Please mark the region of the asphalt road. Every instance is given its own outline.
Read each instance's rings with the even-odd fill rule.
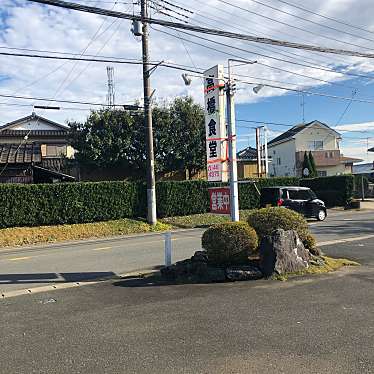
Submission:
[[[0,248],[0,291],[5,295],[11,291],[69,282],[76,282],[98,278],[114,276],[141,269],[154,268],[163,264],[164,260],[164,243],[162,234],[128,237],[91,241],[82,241],[74,243],[45,245],[26,248]],[[374,210],[365,212],[345,212],[331,213],[327,220],[321,223],[311,222],[311,228],[319,243],[339,239],[374,234]],[[173,261],[184,259],[201,247],[200,240],[203,229],[174,232],[172,236],[173,240]]]
[[[130,280],[114,281],[64,290],[15,297],[0,301],[0,374],[71,374],[173,373],[194,374],[321,373],[331,374],[374,373],[374,245],[372,240],[327,246],[323,249],[328,253],[360,260],[364,265],[321,276],[295,278],[284,282],[263,280],[259,281],[216,284],[159,286],[135,283]]]

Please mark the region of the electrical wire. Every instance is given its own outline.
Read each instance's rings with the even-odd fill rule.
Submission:
[[[326,28],[333,31],[346,34],[353,37],[365,40],[370,42],[374,42],[374,40],[366,37],[355,34],[339,29],[323,24],[314,21],[301,16],[296,15],[292,13],[275,7],[257,0],[248,0],[250,1],[257,4],[261,5],[265,7],[276,11],[280,13],[285,14],[309,23],[322,27]]]
[[[285,69],[269,65],[265,63],[257,61],[257,64],[276,70],[299,76],[313,80],[318,81],[329,84],[347,87],[351,89],[355,89],[356,88],[342,83],[335,82],[322,79],[300,73],[294,72],[290,70]],[[247,50],[237,47],[216,41],[202,36],[198,36],[184,31],[180,31],[181,33],[200,39],[232,49],[243,51],[252,54],[257,54]],[[216,48],[208,46],[204,44],[197,42],[189,40],[191,39],[181,38],[186,41],[215,51],[221,53],[232,56],[238,58],[243,58],[242,56],[220,50]],[[157,29],[153,28],[157,31],[166,34],[170,36],[176,37],[175,35],[162,30]],[[172,27],[171,30],[175,31]]]
[[[146,23],[192,31],[200,33],[204,33],[233,39],[244,40],[257,43],[268,44],[279,46],[318,52],[357,57],[361,57],[373,59],[374,57],[374,53],[369,53],[351,50],[323,47],[315,45],[297,43],[270,38],[259,37],[255,37],[245,34],[236,33],[186,24],[167,21],[167,20],[148,18],[142,20],[141,16],[115,11],[68,2],[60,0],[26,0],[29,1],[47,5],[51,5],[67,9],[75,10],[94,14],[98,14],[117,18],[121,18],[138,21],[145,21]]]
[[[312,35],[320,37],[336,42],[356,47],[362,49],[366,50],[371,49],[366,46],[359,45],[357,44],[344,41],[328,36],[311,31],[279,20],[261,14],[242,7],[238,5],[235,5],[225,0],[217,0],[217,1],[235,8],[249,13],[260,17],[283,25],[294,29],[300,31],[311,34]]]
[[[374,32],[364,28],[352,24],[345,21],[340,20],[315,12],[295,4],[288,2],[284,0],[275,0],[277,1],[292,7],[303,11],[317,16],[337,23],[356,29],[362,31],[369,33],[374,34]]]
[[[231,21],[221,17],[220,17],[215,14],[214,17],[219,19],[219,24],[224,24],[232,29],[246,32],[250,32],[250,35],[256,36],[259,32],[259,28],[269,31],[276,35],[283,35],[294,40],[296,39],[300,42],[310,43],[312,41],[302,38],[298,35],[288,33],[283,30],[276,29],[271,27],[266,24],[254,21],[253,19],[249,19],[238,14],[238,12],[232,13],[227,13],[226,7],[222,8],[209,4],[209,9],[214,10],[223,14],[235,17],[236,20],[242,20],[246,26],[245,30],[243,27],[238,28],[236,24],[233,25]],[[299,55],[293,51],[286,51],[284,50],[280,51],[280,48],[268,46],[266,48],[263,46],[257,46],[258,48],[266,50],[272,50],[281,55],[286,55],[286,57],[291,57],[289,55],[295,56],[299,58],[303,56]],[[315,52],[309,52],[308,58],[311,60],[306,62],[309,63],[316,60]],[[324,63],[331,64],[331,60],[326,60],[324,56],[319,55],[318,58],[320,61],[316,63],[319,64],[325,59]],[[348,61],[342,60],[339,56],[334,56],[335,60],[340,62],[340,64],[346,65]],[[248,24],[256,26],[255,30],[248,29]],[[261,35],[271,38],[272,36],[261,31]],[[201,7],[201,2],[198,0],[192,0],[199,5],[199,10]],[[195,9],[191,8],[195,11],[195,16],[200,12]],[[212,19],[209,15],[208,18],[205,13],[203,17],[205,18]],[[310,58],[309,54],[313,54],[313,58]],[[228,21],[231,23],[223,22],[223,21]],[[258,44],[257,42],[252,44]]]

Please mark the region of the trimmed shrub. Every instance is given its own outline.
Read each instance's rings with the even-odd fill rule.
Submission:
[[[146,189],[144,183],[129,183],[128,182],[115,182],[44,184],[27,185],[5,184],[0,184],[0,227],[31,226],[102,221],[145,216],[146,208]]]
[[[240,264],[247,262],[249,256],[255,254],[258,248],[258,238],[254,229],[244,222],[228,222],[212,226],[205,231],[202,237],[202,247],[207,251],[208,255],[209,261],[217,265]]]
[[[339,206],[345,206],[348,200],[353,197],[354,193],[354,175],[342,175],[340,176],[336,176],[324,177],[309,179],[303,179],[299,182],[301,186],[308,187],[312,189],[320,199],[324,201],[328,207]]]
[[[275,229],[291,230],[295,230],[306,247],[310,244],[310,234],[306,220],[300,214],[288,209],[280,207],[271,207],[267,208],[264,208],[254,211],[249,215],[247,220],[248,224],[254,228],[260,240],[261,238],[271,234]]]
[[[209,211],[209,203],[208,182],[200,180],[193,181],[165,181],[156,183],[157,207],[157,212],[159,217],[166,217],[187,215],[205,213]]]
[[[313,253],[314,255],[313,250],[316,249],[316,241],[314,236],[309,232],[305,235],[303,242],[303,243],[305,247],[306,248],[311,251],[312,255]]]

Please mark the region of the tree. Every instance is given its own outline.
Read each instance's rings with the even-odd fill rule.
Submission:
[[[82,164],[100,168],[107,167],[118,167],[127,168],[139,175],[145,175],[146,161],[146,150],[144,116],[142,111],[131,112],[122,110],[101,109],[90,114],[84,123],[73,122],[69,123],[71,131],[71,144],[77,150],[76,159]],[[153,109],[153,114],[155,157],[155,170],[162,173],[188,170],[191,175],[205,167],[206,157],[204,115],[203,108],[194,102],[191,97],[175,98],[171,104],[156,105]]]
[[[307,151],[306,153],[305,151],[304,156],[304,157],[302,165],[302,177],[311,177],[311,166]],[[307,173],[304,172],[307,170]]]
[[[310,172],[311,173],[310,177],[314,177],[313,178],[318,176],[317,170],[315,162],[313,155],[311,151],[309,151],[309,161],[311,169]]]
[[[76,159],[82,164],[101,168],[106,167],[114,167],[118,166],[132,168],[143,168],[145,164],[145,148],[144,143],[140,141],[140,130],[143,126],[143,117],[142,113],[138,113],[132,114],[128,111],[107,109],[100,110],[91,112],[85,123],[69,122],[71,143],[73,148],[77,150]]]
[[[182,98],[177,98],[168,106],[164,105],[155,108],[154,113],[154,119],[156,135],[155,147],[157,155],[157,160],[160,164],[160,168],[165,172],[188,170],[190,176],[194,174],[205,167],[206,161],[205,132],[204,117],[204,111],[202,107],[194,102],[191,97],[184,97]]]

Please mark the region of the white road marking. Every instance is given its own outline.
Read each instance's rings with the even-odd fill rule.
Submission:
[[[335,240],[328,241],[322,242],[317,243],[318,246],[326,246],[334,244],[338,244],[347,242],[351,242],[363,240],[367,239],[374,238],[374,234],[370,234],[370,235],[361,236],[348,238]]]
[[[21,257],[11,258],[7,260],[9,261],[17,261],[26,260],[31,258],[31,256],[26,256],[25,257]]]
[[[100,248],[96,248],[90,249],[93,251],[97,251],[108,250],[112,249],[112,247],[98,247]]]

